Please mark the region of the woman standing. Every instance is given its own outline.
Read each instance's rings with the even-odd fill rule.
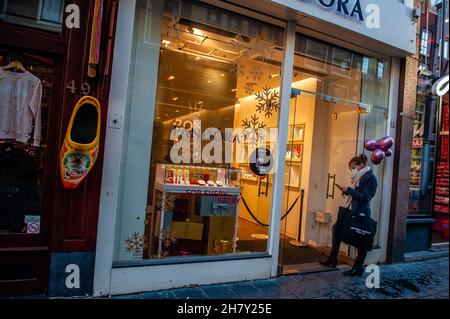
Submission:
[[[347,198],[345,206],[349,208],[352,211],[369,216],[371,215],[370,204],[371,199],[374,197],[378,185],[377,180],[372,171],[371,167],[366,165],[367,163],[367,157],[363,154],[352,158],[349,162],[349,168],[353,173],[351,186],[337,186]],[[336,267],[337,263],[337,258],[339,251],[341,240],[336,235],[336,223],[333,227],[332,249],[331,254],[326,260],[320,261],[320,264],[325,266]],[[358,249],[358,255],[352,268],[344,273],[344,275],[355,276],[361,276],[364,271],[363,265],[368,252],[363,249]]]

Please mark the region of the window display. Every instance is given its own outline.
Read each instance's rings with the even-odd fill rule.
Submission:
[[[428,1],[422,1],[422,12],[420,20],[421,36],[417,92],[412,150],[408,218],[433,218],[434,222],[432,226],[432,243],[438,243],[448,241],[448,154],[448,95],[439,97],[436,91],[438,80],[448,73],[449,67],[448,58],[445,54],[448,36],[448,26],[443,34],[443,22],[448,22],[448,10],[444,18],[443,4],[448,8],[448,1]]]
[[[137,0],[131,60],[123,160],[121,176],[122,189],[120,198],[114,261],[118,262],[134,259],[153,259],[178,256],[194,256],[267,251],[267,227],[259,227],[258,220],[267,225],[270,216],[272,188],[267,181],[273,178],[274,172],[265,177],[254,177],[248,165],[250,156],[258,144],[264,145],[261,129],[268,134],[273,128],[277,133],[284,32],[283,28],[208,5],[198,1],[147,1]],[[265,234],[265,239],[255,239],[254,234]],[[272,155],[275,144],[270,140]],[[152,11],[145,10],[150,2]]]
[[[44,159],[46,143],[47,118],[50,101],[50,91],[53,75],[52,61],[41,57],[15,54],[0,49],[0,183],[0,233],[5,234],[21,233],[26,234],[40,234],[41,200],[42,196]]]
[[[236,253],[236,235],[238,216],[238,205],[240,194],[241,170],[205,167],[170,165],[158,164],[153,199],[155,215],[151,220],[150,248],[155,257],[182,255],[208,255],[218,253]],[[226,242],[228,244],[226,249],[220,245]],[[187,178],[186,171],[191,177]],[[171,240],[167,241],[169,236]]]

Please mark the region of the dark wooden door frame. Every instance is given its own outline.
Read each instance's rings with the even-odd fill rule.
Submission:
[[[47,132],[47,146],[44,167],[43,193],[41,213],[41,234],[28,236],[23,240],[23,235],[8,236],[0,235],[0,258],[4,262],[17,259],[19,255],[29,255],[31,260],[37,264],[38,279],[31,281],[18,281],[14,283],[0,282],[0,291],[9,295],[45,293],[47,289],[50,258],[50,254],[54,252],[79,251],[95,251],[103,156],[103,143],[105,134],[110,77],[105,72],[111,70],[116,16],[117,16],[118,0],[102,0],[104,5],[101,37],[99,75],[95,78],[90,78],[86,75],[89,56],[90,37],[94,5],[94,0],[73,0],[69,2],[79,6],[81,15],[80,29],[67,29],[64,24],[66,14],[64,14],[61,34],[0,22],[0,47],[18,52],[45,56],[55,60],[55,70],[49,114],[49,124]],[[73,80],[79,88],[86,81],[91,87],[90,95],[96,96],[102,105],[101,132],[101,143],[96,165],[82,184],[76,190],[68,191],[63,188],[59,176],[59,150],[65,136],[65,131],[74,106],[82,94],[80,89],[73,95],[65,87]]]

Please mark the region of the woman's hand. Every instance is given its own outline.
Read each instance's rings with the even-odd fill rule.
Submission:
[[[344,193],[346,193],[348,189],[348,187],[346,186],[339,186],[339,189]]]

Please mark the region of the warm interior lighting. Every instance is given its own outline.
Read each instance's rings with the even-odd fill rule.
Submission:
[[[169,75],[168,80],[173,80],[176,78],[174,76],[170,76]]]
[[[204,35],[202,31],[196,28],[193,28],[193,34],[197,35],[198,36],[202,36]]]
[[[180,98],[177,97],[172,98],[173,101],[176,101]]]

